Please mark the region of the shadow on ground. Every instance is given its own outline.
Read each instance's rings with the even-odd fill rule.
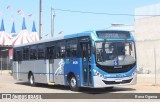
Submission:
[[[92,94],[99,94],[112,93],[117,92],[115,93],[121,92],[119,93],[123,92],[134,91],[137,89],[131,88],[117,87],[112,88],[114,89],[106,88],[83,88],[85,87],[81,88],[79,92],[81,93]],[[41,88],[53,89],[62,90],[68,90],[69,92],[70,88],[67,86],[59,85],[55,85],[41,84],[36,84],[35,88],[36,87]],[[14,83],[20,85],[29,86],[30,87],[29,83],[25,82],[16,82],[18,83]]]

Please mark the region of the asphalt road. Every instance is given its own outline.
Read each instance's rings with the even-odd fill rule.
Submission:
[[[151,82],[152,80],[152,76],[138,75],[138,82],[136,85],[124,86],[119,86],[115,87],[111,90],[106,88],[82,88],[80,92],[76,92],[70,91],[69,87],[58,85],[51,86],[46,84],[38,84],[38,86],[36,87],[32,87],[27,83],[29,82],[23,82],[15,80],[14,80],[12,76],[6,74],[2,74],[1,76],[0,74],[0,93],[80,93],[86,95],[108,95],[111,93],[160,93],[160,85],[156,85],[156,86]],[[150,102],[150,101],[155,102],[155,101],[159,102],[159,100],[150,100],[152,99],[146,100],[146,99],[143,101],[141,98],[139,102]],[[101,100],[101,102],[106,102],[106,100],[100,99],[95,99],[91,101],[94,102],[96,102]],[[112,99],[111,101],[113,102],[117,102],[117,101]],[[123,102],[128,102],[127,100],[123,100]],[[86,101],[87,102],[86,98],[84,101],[84,102]],[[46,101],[50,101],[52,100],[48,100]],[[77,100],[75,101],[79,101],[81,100]],[[90,100],[89,98],[88,102]],[[15,100],[16,102],[18,101],[16,100]],[[70,102],[74,100],[69,101]],[[134,100],[130,101],[132,102]],[[146,79],[148,80],[143,80]],[[13,99],[12,101],[14,101]],[[27,101],[29,101],[28,99]]]

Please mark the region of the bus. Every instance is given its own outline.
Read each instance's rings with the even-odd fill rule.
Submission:
[[[136,84],[137,77],[136,66],[137,66],[136,61],[136,52],[135,43],[133,35],[129,31],[117,30],[99,30],[95,31],[87,31],[80,33],[73,34],[60,36],[34,42],[16,46],[13,47],[13,75],[14,79],[25,81],[29,82],[31,86],[35,86],[38,83],[42,83],[52,85],[56,85],[54,84],[60,85],[69,86],[72,91],[78,91],[81,87],[100,88],[106,88],[104,87],[112,88],[119,85],[127,85]]]

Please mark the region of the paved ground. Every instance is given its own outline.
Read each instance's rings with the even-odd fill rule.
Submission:
[[[14,93],[39,93],[43,92],[50,93],[72,93],[74,92],[70,91],[69,87],[61,86],[59,85],[51,86],[43,84],[39,84],[38,87],[33,87],[29,86],[28,82],[23,82],[15,80],[14,80],[12,76],[6,74],[2,74],[1,76],[0,74],[0,91],[1,93],[5,92],[5,93],[9,92]],[[101,88],[91,89],[93,88],[82,88],[81,93],[109,93],[107,92],[116,93],[143,93],[141,92],[148,93],[160,93],[160,85],[154,85],[154,76],[150,75],[145,75],[140,74],[138,77],[137,83],[136,85],[124,86],[118,86],[111,90],[109,90]],[[160,80],[158,77],[157,81],[159,81]]]
[[[52,86],[51,86],[43,84],[39,84],[38,87],[32,87],[26,82],[22,82],[14,80],[12,76],[6,74],[2,74],[1,76],[0,74],[0,93],[77,93],[75,92],[70,91],[69,87],[59,86],[60,85]],[[80,93],[85,94],[100,94],[117,93],[160,93],[160,85],[154,85],[154,76],[152,75],[138,75],[138,80],[136,85],[124,86],[118,86],[111,90],[106,89],[102,88],[93,89],[91,88],[82,88],[82,91],[81,89]],[[138,102],[149,102],[152,100],[141,100]],[[91,100],[93,101],[91,102],[96,102],[100,100]],[[160,79],[158,77],[157,80],[157,84],[158,83]],[[123,100],[123,102],[128,102],[127,100]],[[87,102],[87,100],[83,100],[83,102]],[[111,100],[114,102],[116,102],[116,100]],[[103,102],[103,101],[106,102],[106,100],[101,100]],[[153,102],[157,101],[155,100],[151,101]],[[70,102],[74,101],[72,100],[73,101],[68,101]],[[80,100],[75,100],[78,101]],[[132,101],[134,102],[133,99]],[[15,101],[17,101],[16,99]],[[29,101],[28,99],[27,101]],[[49,101],[48,99],[47,101]]]

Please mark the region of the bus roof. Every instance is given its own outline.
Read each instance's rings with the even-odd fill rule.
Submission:
[[[49,38],[47,39],[43,39],[35,42],[25,43],[27,44],[16,45],[13,47],[19,47],[29,45],[42,43],[47,42],[59,40],[71,38],[85,36],[90,36],[92,32],[93,33],[95,31],[84,31],[86,32],[72,34],[65,35],[61,35],[54,37]]]
[[[79,33],[65,35],[61,35],[59,36],[46,39],[44,39],[34,42],[24,44],[20,45],[16,45],[13,47],[18,47],[25,46],[29,45],[42,43],[47,42],[59,40],[72,38],[77,37],[90,36],[97,36],[96,33],[96,32],[101,31],[126,31],[124,30],[95,30],[97,31],[93,30],[91,31],[86,31]]]

